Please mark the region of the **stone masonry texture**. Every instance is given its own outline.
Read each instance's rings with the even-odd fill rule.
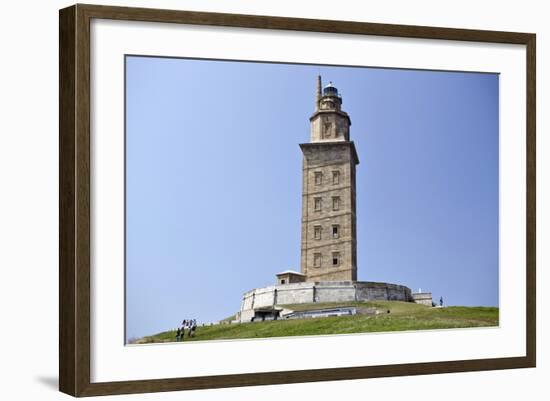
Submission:
[[[311,118],[311,142],[300,145],[303,155],[301,258],[301,273],[305,275],[307,281],[357,281],[356,199],[355,174],[359,162],[354,143],[349,140],[349,127],[351,123],[347,114],[341,110],[341,100],[335,88],[333,92],[320,96],[316,111]]]

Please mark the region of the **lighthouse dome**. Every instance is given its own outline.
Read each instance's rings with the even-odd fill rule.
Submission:
[[[330,83],[324,87],[323,91],[323,95],[326,96],[338,96],[338,91],[336,87],[334,86],[332,82],[328,82]]]

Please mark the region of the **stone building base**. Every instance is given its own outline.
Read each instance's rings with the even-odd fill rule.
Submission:
[[[432,294],[433,293],[424,292],[420,293],[413,293],[413,298],[416,303],[422,304],[427,306],[431,306],[433,305]]]
[[[236,319],[240,323],[253,321],[258,314],[267,313],[276,309],[282,309],[283,305],[314,303],[348,302],[355,301],[392,300],[397,301],[414,302],[411,290],[406,286],[390,283],[342,281],[338,282],[306,282],[271,286],[252,290],[245,293],[242,300],[241,307]]]

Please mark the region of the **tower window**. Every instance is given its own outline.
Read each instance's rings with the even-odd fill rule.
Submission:
[[[336,211],[340,209],[340,207],[341,201],[339,196],[334,196],[336,197],[332,197],[332,207],[334,211]]]
[[[333,225],[332,228],[332,235],[334,239],[339,238],[339,225]]]
[[[332,265],[334,266],[338,266],[340,263],[340,253],[338,252],[333,252],[332,255]]]
[[[321,253],[315,253],[314,256],[314,267],[320,267],[321,265]]]
[[[336,185],[340,183],[340,171],[333,171],[332,174],[332,180],[333,185]]]
[[[321,197],[318,197],[314,198],[314,210],[317,211],[321,211],[322,203],[322,199]]]
[[[314,239],[319,240],[321,240],[321,236],[322,228],[320,225],[316,225],[314,228]]]
[[[315,185],[321,185],[322,183],[322,172],[315,172]]]
[[[325,121],[323,130],[324,136],[322,137],[326,138],[328,138],[331,136],[332,124],[331,122],[326,122]]]

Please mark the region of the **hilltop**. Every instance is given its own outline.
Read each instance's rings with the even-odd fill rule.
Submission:
[[[262,338],[309,335],[319,335],[420,330],[499,326],[499,310],[495,307],[468,307],[456,306],[440,308],[434,308],[413,303],[393,301],[377,301],[375,302],[352,302],[303,304],[295,305],[284,305],[285,308],[298,311],[324,308],[345,307],[355,306],[358,314],[349,316],[269,321],[262,322],[229,324],[227,319],[216,325],[198,327],[194,338],[190,339],[186,337],[184,341],[196,341],[230,339]],[[170,330],[135,340],[135,344],[170,342],[175,342],[176,330]],[[371,313],[374,308],[378,314]]]

